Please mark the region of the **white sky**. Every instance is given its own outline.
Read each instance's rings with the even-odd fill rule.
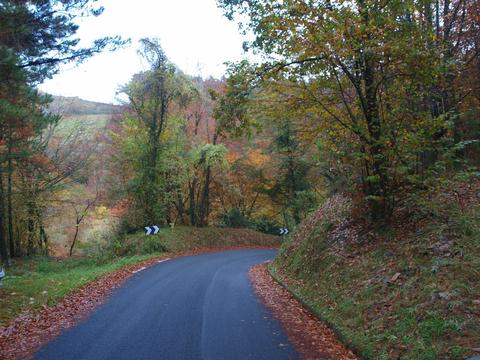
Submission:
[[[98,0],[106,9],[100,17],[83,19],[77,34],[86,45],[94,39],[104,36],[120,35],[125,38],[131,38],[132,42],[130,46],[112,53],[102,53],[77,66],[70,64],[62,67],[60,73],[40,86],[40,89],[53,95],[77,96],[83,99],[104,102],[115,102],[116,92],[119,86],[128,82],[133,74],[140,71],[144,68],[137,54],[138,40],[144,37],[158,37],[169,59],[183,71],[192,75],[221,77],[226,67],[222,64],[226,61],[237,61],[244,57],[242,46],[244,39],[238,30],[236,23],[229,21],[216,6],[215,0]]]

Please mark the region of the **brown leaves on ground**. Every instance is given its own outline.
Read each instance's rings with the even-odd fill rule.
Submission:
[[[275,318],[281,322],[290,340],[303,359],[307,360],[314,359],[359,359],[339,341],[335,333],[307,310],[284,288],[276,282],[268,272],[265,264],[261,264],[250,268],[250,277],[255,290],[265,304],[272,312]]]
[[[122,285],[128,278],[141,269],[155,264],[161,259],[195,255],[208,252],[252,248],[266,248],[262,247],[229,246],[231,247],[204,248],[171,255],[167,255],[154,258],[121,268],[75,290],[65,297],[62,301],[51,307],[45,306],[38,312],[27,312],[14,319],[6,327],[0,327],[0,359],[4,360],[25,359],[31,358],[40,347],[57,336],[63,331],[71,327],[83,319],[100,304],[104,302],[112,290]]]

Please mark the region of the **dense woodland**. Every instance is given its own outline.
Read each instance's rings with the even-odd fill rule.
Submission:
[[[45,223],[67,203],[76,213],[70,255],[83,219],[92,216],[99,207],[107,208],[120,217],[115,232],[131,232],[153,224],[172,225],[248,227],[275,234],[280,226],[295,227],[330,195],[339,192],[349,195],[358,214],[375,227],[388,227],[393,210],[422,198],[422,194],[436,186],[441,178],[478,176],[480,91],[480,4],[474,0],[396,1],[218,1],[228,19],[244,21],[239,27],[253,39],[243,46],[263,58],[261,63],[230,63],[225,79],[205,79],[190,77],[170,62],[158,39],[142,39],[139,54],[150,68],[136,75],[119,90],[126,102],[115,107],[59,98],[55,100],[35,89],[39,83],[55,74],[62,63],[82,61],[96,53],[126,45],[127,41],[119,38],[100,38],[87,48],[78,48],[76,17],[101,15],[103,9],[86,0],[64,1],[2,1],[0,21],[0,251],[5,264],[12,257],[48,253],[52,246]],[[106,126],[86,134],[75,129],[60,130],[66,111],[70,114],[109,114]],[[81,184],[84,195],[72,191]]]

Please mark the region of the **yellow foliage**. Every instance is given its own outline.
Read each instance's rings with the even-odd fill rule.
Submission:
[[[96,207],[94,213],[95,217],[100,218],[104,218],[108,216],[109,214],[109,209],[105,206],[101,205]]]
[[[253,149],[248,152],[247,157],[247,164],[248,164],[255,167],[260,167],[264,165],[269,161],[270,161],[270,156],[263,154],[261,150],[255,149]]]

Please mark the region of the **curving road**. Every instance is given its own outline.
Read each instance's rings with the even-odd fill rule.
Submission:
[[[114,291],[108,302],[102,305],[86,320],[48,344],[37,353],[35,359],[56,360],[71,360],[110,359],[114,360],[167,359],[217,359],[221,360],[242,359],[299,359],[298,355],[289,343],[280,325],[257,298],[248,279],[248,269],[253,265],[272,258],[276,252],[272,250],[238,250],[178,258],[163,262],[137,273],[120,288]]]

